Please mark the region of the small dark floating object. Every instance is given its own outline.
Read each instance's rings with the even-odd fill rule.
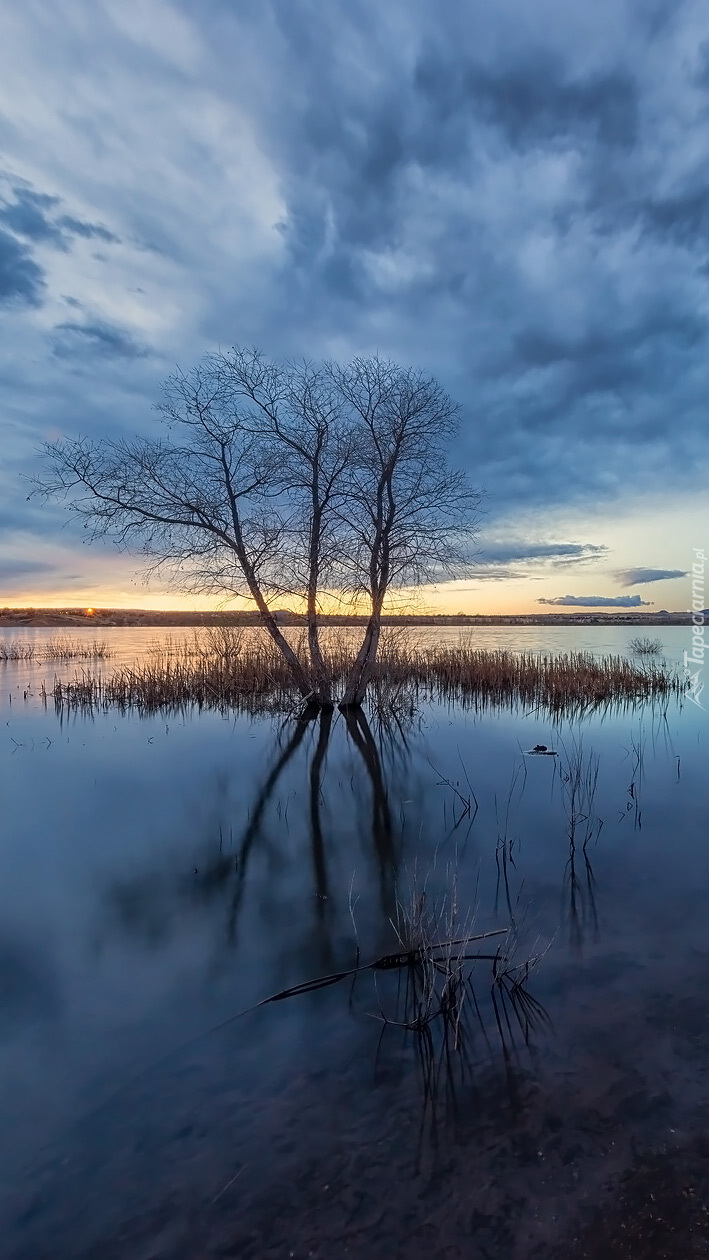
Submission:
[[[538,744],[533,749],[528,751],[527,755],[541,755],[554,756],[558,754],[553,750],[548,749],[546,745]]]

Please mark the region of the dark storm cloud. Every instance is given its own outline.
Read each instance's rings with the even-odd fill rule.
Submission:
[[[703,184],[665,197],[654,197],[632,207],[645,230],[690,250],[698,244],[709,243],[709,184]]]
[[[561,597],[551,598],[540,598],[535,601],[544,605],[562,606],[589,607],[614,607],[631,608],[650,605],[648,601],[643,601],[639,595],[610,597],[588,595],[590,596],[582,596],[566,595]]]
[[[556,149],[561,143],[591,154],[632,147],[638,135],[638,88],[632,71],[619,69],[583,73],[564,63],[558,54],[540,49],[534,57],[501,54],[496,63],[482,64],[472,52],[476,42],[474,24],[462,14],[449,28],[438,23],[430,45],[422,23],[420,51],[412,67],[403,65],[395,50],[373,49],[374,65],[366,76],[368,91],[358,87],[364,76],[345,75],[340,58],[346,55],[347,30],[338,42],[334,30],[335,49],[323,47],[323,26],[309,43],[295,37],[292,15],[286,29],[298,63],[290,68],[302,85],[302,107],[284,127],[292,156],[292,171],[284,171],[290,186],[290,239],[297,258],[321,251],[327,237],[327,212],[334,212],[337,238],[333,248],[359,247],[400,240],[403,226],[402,182],[415,168],[442,179],[462,176],[473,186],[480,169],[476,151],[485,149],[484,133],[492,129],[511,148]],[[455,240],[464,247],[475,221],[455,223]],[[285,9],[275,6],[279,21],[285,25]],[[448,218],[456,210],[453,204],[444,210]]]
[[[449,44],[442,54],[424,53],[416,68],[415,81],[430,107],[445,119],[466,108],[479,121],[498,128],[512,146],[524,146],[565,141],[576,135],[609,146],[630,147],[636,142],[638,131],[638,90],[633,76],[626,71],[615,70],[575,75],[558,57],[542,51],[533,59],[525,59],[510,65],[471,64],[466,57],[458,57]]]
[[[63,200],[55,195],[38,192],[24,185],[10,185],[9,196],[0,197],[0,222],[18,236],[35,243],[48,243],[63,251],[69,250],[73,236],[100,240],[106,243],[118,244],[121,239],[101,224],[83,220],[69,214],[56,214]]]
[[[61,231],[52,221],[48,213],[59,201],[58,197],[36,193],[29,189],[13,188],[14,201],[10,203],[5,202],[0,208],[0,220],[16,233],[33,241],[43,241],[47,240],[64,248],[64,242]]]
[[[706,322],[699,314],[680,309],[660,308],[643,310],[626,326],[586,328],[578,338],[559,332],[532,327],[521,330],[514,342],[514,359],[520,367],[543,368],[567,365],[583,375],[583,383],[588,391],[592,389],[604,390],[646,375],[650,367],[644,360],[644,355],[652,355],[657,346],[661,349],[669,343],[679,348],[693,349],[706,335]]]
[[[68,321],[55,325],[53,353],[59,358],[80,358],[88,354],[102,357],[130,359],[144,358],[150,353],[149,348],[139,342],[127,331],[103,321],[88,321],[84,323]]]
[[[57,221],[58,227],[71,234],[88,239],[97,239],[107,243],[120,243],[120,238],[102,225],[78,219],[69,215],[61,215]]]
[[[355,348],[379,349],[432,368],[460,401],[464,412],[460,454],[488,495],[491,512],[502,515],[518,504],[575,503],[652,484],[661,465],[666,483],[681,483],[688,474],[692,444],[703,425],[709,358],[706,309],[699,272],[705,254],[689,258],[680,222],[703,231],[704,196],[667,193],[670,158],[695,134],[696,159],[689,162],[693,190],[709,158],[702,120],[678,123],[658,101],[652,50],[671,40],[680,17],[657,5],[657,21],[620,23],[607,48],[587,48],[569,10],[548,5],[547,26],[539,13],[533,40],[515,36],[515,12],[525,33],[528,10],[510,3],[484,21],[465,5],[454,5],[447,21],[433,23],[427,5],[409,23],[366,45],[361,30],[374,8],[359,3],[345,20],[313,22],[309,5],[271,8],[284,45],[273,39],[269,54],[286,69],[278,119],[269,114],[265,140],[278,165],[288,209],[279,226],[290,255],[278,281],[293,325],[317,342],[331,329]],[[694,109],[678,49],[659,54],[665,80]],[[676,234],[661,238],[677,258],[655,256],[662,221]],[[684,417],[670,439],[668,414]]]
[[[445,180],[450,174],[476,178],[476,149],[486,128],[497,130],[502,141],[514,147],[555,147],[559,142],[623,149],[633,145],[637,136],[638,90],[631,72],[575,73],[556,56],[540,51],[535,58],[494,65],[478,64],[466,48],[465,20],[460,45],[444,27],[437,29],[436,49],[422,48],[412,69],[401,67],[395,52],[386,71],[367,76],[372,92],[357,90],[362,78],[344,77],[337,53],[346,53],[346,30],[332,57],[322,45],[323,32],[306,43],[294,33],[292,16],[286,30],[299,64],[290,68],[304,82],[301,115],[285,122],[289,140],[294,140],[291,194],[289,238],[298,261],[321,251],[327,238],[327,211],[335,211],[336,248],[359,248],[399,240],[403,228],[402,181],[415,167]],[[461,222],[455,233],[462,245],[468,233]],[[344,272],[329,265],[330,278],[336,282]],[[279,20],[285,25],[285,9],[276,7]],[[344,288],[351,289],[350,273]]]
[[[19,304],[35,307],[41,304],[45,288],[45,272],[34,260],[26,247],[13,236],[0,229],[0,305]]]
[[[663,310],[653,304],[629,317],[603,323],[600,312],[595,316],[598,322],[575,337],[564,330],[530,326],[519,331],[510,354],[509,370],[521,376],[535,372],[545,374],[543,393],[540,381],[541,417],[536,406],[530,405],[518,421],[520,429],[541,428],[543,437],[563,429],[570,443],[593,445],[603,437],[617,448],[626,443],[635,449],[625,457],[642,461],[654,438],[661,441],[668,434],[667,417],[653,402],[653,391],[659,396],[668,386],[667,374],[682,364],[687,372],[701,346],[708,350],[705,317],[668,300]],[[592,468],[578,467],[578,461],[569,460],[568,472],[577,480],[599,472],[594,458]]]
[[[687,571],[652,568],[646,568],[642,567],[618,571],[615,576],[622,586],[632,586],[666,580],[687,577]]]

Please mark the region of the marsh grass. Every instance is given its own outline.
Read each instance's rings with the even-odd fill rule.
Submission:
[[[596,905],[595,882],[588,846],[598,841],[604,822],[596,812],[596,798],[598,786],[599,758],[591,751],[585,753],[582,737],[573,738],[568,748],[562,742],[562,759],[555,771],[560,777],[562,801],[567,823],[568,855],[564,876],[564,891],[568,901],[568,919],[570,942],[573,949],[579,954],[589,933],[595,940],[598,932],[598,918]]]
[[[466,641],[457,646],[413,643],[407,634],[384,634],[368,699],[372,707],[414,714],[423,700],[441,700],[467,707],[486,708],[518,702],[530,709],[543,709],[551,713],[585,712],[618,703],[682,695],[686,681],[662,663],[637,663],[616,655],[599,659],[585,652],[557,655],[481,650]],[[86,670],[72,681],[56,681],[53,697],[59,706],[134,709],[150,712],[190,706],[224,709],[234,708],[254,712],[287,712],[297,708],[300,702],[285,662],[265,634],[215,626],[184,641],[165,640],[154,646],[149,658],[132,667],[122,667],[107,676]],[[348,631],[328,634],[324,639],[324,654],[335,694],[341,694],[356,650],[356,642]],[[297,654],[306,661],[306,645],[304,635],[293,639]],[[98,659],[104,651],[83,649],[76,657]],[[50,659],[74,659],[65,653]]]
[[[629,651],[635,655],[646,656],[652,655],[657,656],[662,655],[662,641],[658,638],[652,639],[648,637],[636,636],[629,640]]]
[[[457,897],[457,857],[446,869],[437,894],[414,876],[407,893],[398,898],[390,925],[394,934],[395,950],[363,965],[358,942],[355,967],[298,985],[266,999],[266,1003],[293,997],[351,979],[351,1003],[356,990],[367,980],[371,986],[364,997],[366,1014],[382,1022],[377,1063],[385,1035],[397,1033],[412,1045],[423,1091],[424,1115],[429,1107],[432,1120],[442,1096],[454,1104],[458,1085],[471,1078],[481,1044],[486,1059],[496,1042],[508,1067],[523,1045],[529,1046],[535,1034],[550,1026],[548,1014],[529,989],[530,977],[546,951],[523,955],[523,961],[515,961],[521,952],[518,935],[512,926],[477,931],[474,911],[461,912]],[[349,903],[357,937],[354,907]]]
[[[394,934],[395,949],[368,962],[362,962],[352,902],[350,906],[357,942],[355,966],[297,984],[261,1000],[258,1007],[297,997],[350,980],[354,997],[355,986],[369,979],[377,1009],[371,1010],[371,999],[365,999],[368,1014],[382,1023],[381,1041],[388,1029],[413,1040],[426,1102],[436,1103],[442,1088],[454,1093],[454,1081],[472,1071],[472,1048],[477,1035],[481,1035],[489,1052],[497,1038],[506,1061],[515,1054],[521,1041],[529,1046],[533,1033],[550,1025],[546,1011],[529,991],[529,979],[546,950],[514,961],[521,950],[515,930],[509,926],[478,931],[473,910],[462,916],[458,902],[456,861],[446,869],[442,891],[437,896],[414,878],[408,893],[398,900],[390,925]]]
[[[54,661],[61,662],[69,662],[79,660],[95,661],[109,658],[112,654],[107,642],[96,640],[87,641],[79,637],[74,638],[57,634],[44,643],[28,640],[0,639],[0,662],[30,662],[45,663]]]
[[[243,655],[249,644],[259,634],[242,627],[222,626],[209,626],[200,628],[193,628],[191,636],[175,637],[169,634],[155,639],[148,646],[148,656],[152,661],[177,660],[185,663],[207,659],[221,659],[228,668]]]
[[[464,705],[473,699],[488,704],[502,704],[513,698],[532,708],[538,706],[561,711],[572,705],[592,709],[619,700],[633,700],[680,693],[685,688],[680,676],[658,665],[637,665],[620,656],[595,657],[589,653],[548,654],[540,653],[515,653],[503,650],[486,651],[465,643],[456,648],[444,645],[418,649],[394,660],[383,658],[382,665],[390,682],[407,679],[422,691]]]
[[[403,956],[407,959],[406,983],[403,995],[399,992],[395,1014],[388,1017],[380,1007],[380,1015],[385,1023],[393,1023],[411,1032],[424,1032],[436,1019],[442,1019],[454,1049],[460,1049],[462,1026],[470,964],[483,959],[493,962],[499,958],[509,935],[508,929],[500,929],[488,934],[477,934],[474,929],[474,915],[469,911],[463,919],[459,911],[456,871],[454,866],[448,873],[445,890],[438,899],[432,897],[425,886],[419,889],[414,882],[409,898],[397,901],[395,915],[391,922]],[[492,953],[479,951],[478,941],[499,938],[489,942],[496,946]]]
[[[35,644],[27,641],[18,641],[12,640],[0,640],[0,662],[30,661],[36,659],[37,650]]]
[[[415,880],[408,899],[398,903],[393,927],[408,963],[403,986],[398,991],[394,1016],[379,1011],[383,1021],[419,1035],[425,1078],[432,1087],[451,1052],[459,1052],[465,1060],[474,1027],[477,1023],[488,1041],[488,1035],[480,996],[487,994],[503,1048],[510,1048],[519,1033],[528,1044],[532,1031],[547,1020],[544,1011],[528,992],[528,982],[543,953],[527,954],[521,963],[514,962],[520,947],[514,925],[484,933],[476,932],[474,911],[462,915],[458,897],[456,860],[446,869],[442,893],[436,899],[425,886],[419,890]],[[433,1033],[436,1025],[440,1032],[437,1045]],[[488,964],[480,977],[478,963]]]

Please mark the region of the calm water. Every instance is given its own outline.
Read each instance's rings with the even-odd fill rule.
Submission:
[[[29,1258],[358,1257],[682,1257],[709,1254],[709,1007],[707,714],[693,705],[638,709],[554,727],[540,714],[506,711],[479,716],[430,705],[404,731],[318,722],[303,726],[206,713],[144,718],[115,714],[63,717],[39,703],[39,669],[12,663],[0,669],[0,1226],[3,1257]],[[431,904],[453,896],[480,931],[512,926],[518,961],[543,952],[528,992],[546,1013],[525,1042],[512,1010],[496,1024],[488,961],[472,972],[481,1018],[470,1021],[465,1056],[453,1051],[432,1080],[421,1061],[421,1037],[400,1029],[399,973],[372,973],[235,1016],[270,994],[395,949],[396,902],[411,905],[411,887]],[[532,628],[484,630],[484,645],[623,651],[632,630],[592,627],[542,635]],[[116,659],[133,659],[156,632],[115,630]],[[680,661],[688,630],[652,628],[670,660]],[[566,775],[581,767],[582,792],[573,804]],[[537,742],[557,750],[557,757],[525,756]]]
[[[672,662],[680,662],[685,648],[691,648],[691,627],[659,626],[642,627],[603,625],[593,626],[483,626],[472,629],[456,627],[422,627],[411,633],[421,641],[442,641],[454,644],[470,640],[482,649],[560,653],[574,651],[590,652],[598,655],[629,655],[629,642],[634,638],[645,637],[660,641],[665,657]],[[69,627],[66,632],[54,628],[20,627],[0,629],[0,640],[30,642],[39,646],[60,635],[74,639],[99,640],[110,648],[112,664],[130,664],[143,658],[167,639],[178,645],[193,642],[194,628],[175,627],[166,632],[150,627],[109,627],[96,629],[88,627]],[[292,637],[299,632],[287,629],[286,633]],[[247,629],[244,634],[255,633]]]

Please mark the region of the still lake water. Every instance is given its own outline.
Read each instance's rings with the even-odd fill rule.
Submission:
[[[82,668],[10,663],[0,670],[0,1252],[7,1260],[313,1257],[644,1257],[709,1255],[709,890],[707,713],[690,703],[629,709],[568,724],[516,709],[477,714],[429,704],[404,731],[349,730],[343,718],[303,726],[215,713],[62,715],[39,701],[40,680]],[[498,1029],[490,1002],[490,963],[480,962],[473,973],[481,1020],[470,1023],[465,1057],[454,1051],[431,1083],[420,1062],[421,1038],[396,1026],[398,973],[369,974],[231,1017],[285,988],[397,948],[391,919],[425,885],[430,904],[455,892],[463,918],[474,912],[476,931],[513,926],[518,960],[543,952],[528,989],[547,1014],[525,1041],[513,1015]],[[476,633],[480,646],[625,653],[634,629],[490,627]],[[157,631],[102,630],[116,652],[102,670],[141,656]],[[577,803],[577,845],[571,847],[568,769],[577,764],[592,790]],[[669,661],[680,662],[691,630],[653,627]],[[539,742],[558,751],[556,758],[524,755]],[[45,639],[51,631],[13,631],[13,637]]]

